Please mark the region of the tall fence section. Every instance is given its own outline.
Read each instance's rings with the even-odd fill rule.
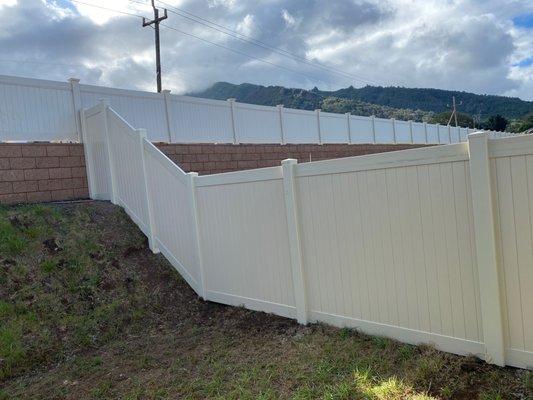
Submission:
[[[493,139],[482,133],[473,135],[464,143],[300,164],[290,159],[275,167],[203,176],[187,174],[150,143],[145,130],[134,129],[104,102],[81,113],[91,197],[120,204],[148,237],[151,250],[162,253],[202,298],[297,319],[301,323],[319,321],[413,343],[432,343],[439,349],[459,354],[474,354],[492,363],[532,368],[533,356],[533,136]]]
[[[0,142],[13,141],[58,141],[77,142],[81,140],[81,123],[78,112],[97,104],[100,99],[107,99],[113,108],[134,125],[147,128],[149,139],[153,142],[188,143],[372,143],[384,144],[393,143],[438,144],[465,142],[471,129],[416,122],[323,112],[319,110],[309,111],[286,108],[282,106],[270,107],[239,103],[233,100],[223,101],[171,95],[169,91],[155,93],[117,89],[82,84],[76,79],[70,79],[68,83],[4,76],[0,76]],[[495,137],[509,135],[502,132],[489,132]]]

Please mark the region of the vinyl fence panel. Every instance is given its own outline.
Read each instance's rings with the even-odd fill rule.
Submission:
[[[355,116],[353,114],[350,118],[350,128],[352,140],[352,143],[373,143],[374,139],[373,132],[373,127],[371,118],[367,117],[359,116]]]
[[[320,126],[321,136],[322,142],[327,143],[349,143],[348,130],[348,125],[347,116],[344,114],[339,114],[324,112],[320,112]]]
[[[191,196],[189,183],[190,177],[162,153],[153,145],[145,141],[143,145],[146,167],[146,177],[153,216],[155,246],[172,264],[198,293],[201,294],[201,272],[200,261],[196,252],[196,239],[194,229],[195,219],[194,210],[191,204]]]
[[[198,207],[200,218],[201,243],[207,244],[202,247],[208,299],[232,305],[244,305],[248,308],[269,312],[290,317],[295,317],[294,297],[291,273],[286,214],[284,205],[281,166],[262,169],[200,177],[198,179]]]
[[[77,141],[78,137],[76,127],[73,100],[70,85],[66,83],[40,80],[28,80],[20,78],[0,76],[0,141],[25,141],[29,139],[55,141]]]
[[[101,99],[105,98],[114,109],[130,123],[135,127],[147,129],[150,141],[159,142],[168,141],[168,137],[164,98],[161,94],[136,91],[106,88],[88,85],[81,85],[81,99],[84,107],[89,107],[95,104]]]
[[[533,147],[529,137],[518,137],[511,139],[495,139],[490,143],[492,176],[494,181],[494,196],[496,200],[497,218],[497,225],[496,229],[499,249],[499,261],[503,274],[503,307],[507,326],[504,330],[507,342],[507,362],[516,365],[532,365],[533,361],[533,234],[532,226],[533,216]]]
[[[319,162],[314,166],[301,164],[297,168],[297,179],[300,198],[302,245],[308,285],[309,307],[312,319],[346,326],[357,327],[369,332],[395,337],[412,343],[431,342],[444,350],[462,353],[482,353],[482,334],[480,324],[479,291],[476,285],[477,270],[473,247],[473,234],[466,147],[460,144],[451,156],[449,152],[442,154],[436,149],[405,151],[401,161],[394,161],[393,154],[364,156],[368,165],[350,165],[349,159],[337,163],[338,171],[329,163],[330,170],[321,170]],[[429,159],[418,160],[422,154]]]
[[[234,115],[236,134],[238,142],[247,143],[279,143],[281,140],[281,134],[280,115],[278,109],[274,107],[269,107],[247,104],[235,103],[234,111]]]
[[[172,142],[195,143],[234,143],[234,135],[230,104],[226,102],[204,99],[200,99],[184,96],[171,96],[170,101],[170,116],[171,124]]]

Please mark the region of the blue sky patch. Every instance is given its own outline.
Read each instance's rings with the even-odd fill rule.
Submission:
[[[533,65],[533,56],[522,60],[515,64],[513,65],[523,68],[528,67],[532,65]]]
[[[525,28],[533,28],[533,11],[532,13],[522,14],[517,16],[513,18],[513,22],[515,26]]]

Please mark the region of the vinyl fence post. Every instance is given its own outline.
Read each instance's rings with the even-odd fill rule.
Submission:
[[[283,110],[284,106],[280,104],[276,106],[278,110],[279,119],[280,127],[280,142],[281,144],[285,144],[285,139],[283,121]]]
[[[153,207],[152,203],[149,189],[148,184],[148,176],[146,162],[146,158],[144,147],[144,141],[147,140],[147,134],[146,129],[136,129],[139,139],[139,146],[140,156],[142,164],[143,176],[143,188],[145,197],[145,201],[147,212],[148,219],[147,223],[148,227],[148,241],[150,250],[154,253],[159,253],[159,250],[155,244],[155,224],[153,216]]]
[[[448,139],[448,143],[450,144],[452,143],[451,138],[451,127],[449,124],[447,127]]]
[[[116,178],[113,153],[111,146],[111,142],[109,129],[108,124],[107,111],[109,107],[109,99],[100,99],[100,103],[101,111],[100,111],[103,115],[103,121],[104,135],[106,139],[107,157],[108,155],[109,173],[110,199],[113,204],[118,204],[118,200]]]
[[[290,257],[296,308],[296,317],[298,322],[305,325],[308,321],[307,302],[305,283],[305,273],[302,258],[298,218],[294,173],[294,168],[297,163],[296,159],[286,159],[282,161],[283,181],[285,205],[287,217]]]
[[[79,81],[80,83],[80,79],[74,78],[70,78],[69,81],[71,89],[72,94],[74,115],[76,130],[77,138],[78,142],[82,142],[83,138],[82,136],[81,119],[80,113],[82,109],[81,95]]]
[[[167,89],[163,90],[162,89],[162,93],[164,98],[165,107],[165,111],[167,127],[168,143],[172,143],[172,135],[173,123],[171,111],[171,97],[170,93],[171,91]]]
[[[374,145],[376,142],[376,137],[375,120],[375,116],[373,115],[369,118],[371,118],[372,131],[373,141]]]
[[[397,142],[396,129],[395,122],[395,118],[392,118],[391,121],[392,125],[393,137],[393,143],[396,144]]]
[[[483,330],[483,334],[485,345],[485,358],[487,362],[503,366],[505,365],[505,353],[500,283],[502,275],[498,265],[496,241],[494,209],[492,193],[492,181],[488,151],[488,135],[484,133],[476,133],[468,136],[470,159],[470,172],[476,249]]]
[[[410,143],[412,144],[414,143],[413,130],[412,122],[414,121],[410,120],[408,121],[409,123],[410,139]]]
[[[198,176],[198,172],[188,172],[188,181],[190,201],[193,221],[192,225],[193,233],[195,240],[195,246],[196,262],[198,266],[200,278],[199,282],[198,294],[202,299],[207,300],[207,293],[206,278],[204,269],[200,238],[199,223],[199,218],[196,195],[196,179]]]
[[[228,101],[230,105],[231,121],[232,126],[233,144],[237,144],[239,140],[238,138],[235,120],[235,105],[236,99],[234,98],[230,98],[226,100]]]
[[[321,130],[320,117],[321,109],[315,109],[317,124],[318,140],[318,144],[322,144],[322,134]]]
[[[347,124],[348,142],[348,144],[352,144],[352,138],[351,129],[350,118],[351,114],[352,113],[348,112],[346,114],[345,112]]]
[[[80,111],[80,116],[82,139],[82,144],[84,152],[85,161],[87,173],[87,177],[89,193],[89,197],[93,200],[96,193],[95,186],[94,170],[93,159],[93,155],[87,137],[87,132],[85,110],[83,107]]]

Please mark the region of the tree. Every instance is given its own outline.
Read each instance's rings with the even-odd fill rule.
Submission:
[[[457,113],[458,126],[465,127],[474,128],[474,123],[473,119],[469,114],[463,113]],[[452,111],[447,111],[438,114],[433,117],[430,121],[432,123],[438,123],[442,125],[446,125],[450,119]],[[452,117],[451,125],[454,125],[454,120]]]
[[[504,117],[499,114],[495,114],[497,115],[490,116],[484,125],[484,128],[488,130],[497,131],[505,131],[506,128],[508,124],[508,120]]]

